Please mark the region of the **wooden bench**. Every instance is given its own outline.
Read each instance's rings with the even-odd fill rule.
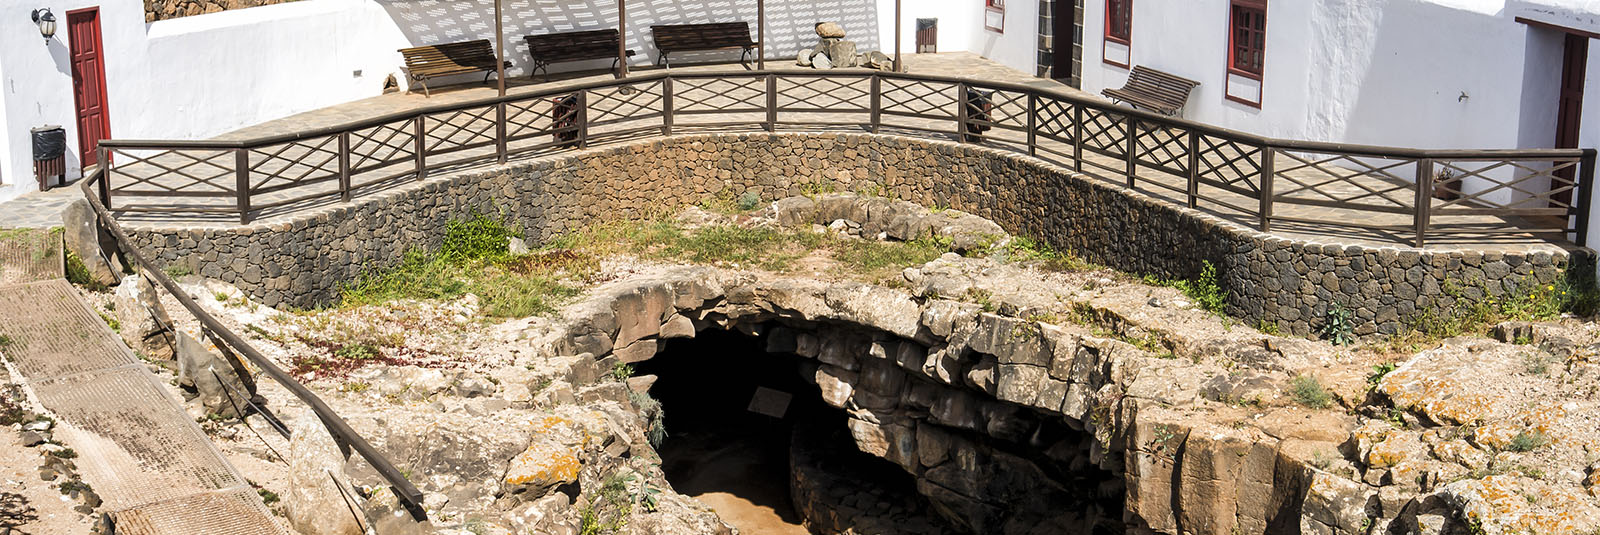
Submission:
[[[1134,66],[1124,87],[1117,89],[1105,89],[1102,93],[1117,102],[1123,102],[1168,116],[1177,115],[1184,107],[1192,89],[1200,84],[1198,82],[1143,66]]]
[[[409,76],[414,80],[422,83],[426,95],[430,95],[426,80],[432,78],[483,71],[487,71],[484,82],[499,68],[498,59],[489,40],[468,41],[401,49]],[[512,62],[507,61],[504,65],[509,68]]]
[[[548,74],[548,66],[553,63],[571,61],[611,58],[613,62],[612,70],[616,70],[618,66],[619,33],[615,28],[598,30],[554,33],[524,36],[533,62],[531,75],[542,69]],[[631,57],[635,55],[634,50],[625,50],[626,56]]]
[[[748,65],[748,57],[758,44],[750,38],[749,23],[741,22],[667,25],[658,25],[650,26],[654,42],[660,53],[657,64],[670,67],[669,54],[674,52],[742,49],[741,62]]]

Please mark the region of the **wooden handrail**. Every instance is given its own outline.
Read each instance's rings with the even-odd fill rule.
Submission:
[[[727,124],[753,127],[752,131],[776,131],[779,124],[804,126],[811,123],[780,123],[779,95],[786,88],[812,91],[802,83],[822,77],[846,81],[870,80],[867,130],[876,133],[883,127],[883,116],[909,117],[956,121],[955,140],[968,142],[967,126],[1026,132],[1026,154],[1039,156],[1039,138],[1047,136],[1061,143],[1069,140],[1037,131],[1036,121],[1048,106],[1069,112],[1054,120],[1070,117],[1073,170],[1083,172],[1085,150],[1124,161],[1120,170],[1093,164],[1116,175],[1128,188],[1144,187],[1136,174],[1140,168],[1186,174],[1188,205],[1195,208],[1199,184],[1218,181],[1196,166],[1212,163],[1193,157],[1206,149],[1200,144],[1224,145],[1241,152],[1259,152],[1260,156],[1309,154],[1358,164],[1369,159],[1396,160],[1405,165],[1420,166],[1422,162],[1579,162],[1593,157],[1594,149],[1424,149],[1278,139],[1110,104],[1104,100],[1054,89],[952,76],[864,71],[808,71],[786,70],[746,71],[723,70],[688,72],[665,71],[625,78],[548,86],[520,94],[479,98],[451,104],[439,104],[338,124],[286,133],[235,140],[106,140],[100,145],[111,152],[162,151],[239,151],[237,204],[242,224],[250,219],[252,192],[248,152],[288,143],[335,137],[346,138],[355,132],[410,122],[415,178],[425,178],[433,166],[462,164],[461,158],[430,161],[429,156],[484,146],[427,138],[432,128],[449,127],[447,122],[434,119],[435,127],[428,127],[429,118],[494,108],[492,132],[477,133],[475,139],[493,138],[494,160],[504,163],[508,153],[508,106],[527,108],[538,101],[575,95],[580,103],[575,128],[579,148],[591,146],[589,107],[602,99],[588,98],[598,91],[614,90],[623,96],[659,81],[663,109],[602,115],[601,124],[660,119],[660,135],[674,135],[674,117],[723,113],[722,109],[678,109],[672,100],[676,92],[697,90],[701,85],[671,83],[675,80],[727,80],[754,84],[765,97],[743,100],[739,111],[763,111],[765,119]],[[1270,229],[1273,203],[1284,202],[1322,206],[1330,201],[1292,197],[1306,189],[1290,187],[1286,197],[1273,197],[1274,182],[1288,179],[1268,161],[1230,158],[1226,165],[1238,172],[1237,163],[1252,167],[1254,186],[1251,191],[1227,190],[1248,196],[1259,205],[1251,208],[1229,205],[1224,206],[1259,220],[1259,229]],[[967,91],[1019,95],[1026,104],[1026,125],[993,123],[986,114],[981,118],[968,117]],[[883,99],[887,91],[905,92],[904,86],[890,87],[892,83],[931,87],[941,85],[955,88],[954,109],[922,112],[902,106],[897,109]],[[1084,143],[1086,135],[1093,140],[1108,131],[1087,131],[1084,110],[1118,124],[1103,128],[1123,128],[1124,138],[1116,139],[1120,146],[1099,146]],[[1145,158],[1161,158],[1140,141],[1168,146],[1156,135],[1158,130],[1177,131],[1173,137],[1187,156],[1149,162]],[[1355,211],[1393,212],[1394,206],[1334,200],[1332,204]],[[1429,195],[1419,190],[1409,210],[1425,223]],[[1577,190],[1588,190],[1594,166],[1583,165],[1573,179]],[[1573,202],[1572,214],[1586,217],[1588,199],[1584,197]],[[348,182],[348,168],[315,170]],[[802,109],[806,112],[862,113],[860,105],[847,109]],[[338,143],[338,161],[350,159],[351,142]],[[181,197],[182,192],[139,191],[152,197]],[[1387,180],[1397,176],[1369,168],[1368,173]],[[1504,207],[1500,213],[1508,217],[1529,214]],[[108,203],[117,188],[105,187],[101,194]],[[341,199],[349,199],[348,185],[341,182]],[[1416,243],[1421,245],[1425,224],[1417,229]],[[792,85],[779,83],[785,79],[797,80]],[[299,183],[272,189],[297,188]],[[279,177],[275,174],[266,174],[267,181]],[[1581,243],[1587,233],[1577,232]],[[1225,182],[1246,177],[1222,178]],[[1211,173],[1222,169],[1213,164]],[[790,99],[805,99],[804,93]]]

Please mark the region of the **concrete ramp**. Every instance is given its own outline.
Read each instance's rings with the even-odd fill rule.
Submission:
[[[57,417],[56,437],[79,454],[76,461],[83,478],[104,500],[103,510],[111,512],[118,535],[289,534],[266,509],[245,479],[231,466],[186,412],[95,312],[79,300],[76,291],[63,279],[0,286],[0,331],[8,341],[0,350],[43,406]]]
[[[62,278],[64,267],[62,233],[51,229],[0,229],[0,286],[21,283]]]

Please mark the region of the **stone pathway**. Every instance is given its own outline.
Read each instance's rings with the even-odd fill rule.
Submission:
[[[71,201],[83,197],[77,181],[42,192],[32,192],[0,204],[0,229],[15,228],[42,228],[57,227],[62,225],[61,213]]]
[[[79,299],[75,289],[63,279],[0,286],[0,330],[7,336],[0,351],[34,399],[57,419],[55,435],[74,450],[85,481],[105,500],[101,510],[109,512],[120,534],[200,535],[204,534],[289,535],[266,509],[250,485],[228,462],[178,402],[174,400],[102,319]]]

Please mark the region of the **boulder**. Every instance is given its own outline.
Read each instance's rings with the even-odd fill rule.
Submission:
[[[808,48],[800,50],[797,56],[796,61],[797,66],[806,67],[813,67],[813,62],[812,58],[815,53],[814,49]]]
[[[191,387],[199,394],[197,398],[208,414],[229,418],[241,416],[239,412],[245,405],[245,399],[238,399],[242,396],[250,396],[251,392],[237,375],[233,366],[216,347],[208,343],[203,343],[187,332],[179,331],[176,335],[176,352],[180,386]]]
[[[812,67],[819,70],[828,70],[833,68],[834,64],[827,54],[819,51],[820,52],[815,53],[811,59]]]
[[[108,286],[119,283],[118,273],[102,247],[97,216],[87,200],[81,198],[69,204],[63,211],[64,245],[68,252],[76,256],[87,270],[91,282]]]
[[[313,414],[307,413],[296,419],[288,451],[288,490],[282,497],[287,516],[292,527],[303,535],[362,535],[363,531],[356,518],[350,513],[352,505],[359,510],[366,510],[342,469],[345,461],[332,437]]]
[[[864,67],[884,71],[892,70],[893,66],[893,62],[892,58],[883,52],[875,51],[870,51],[860,55],[858,59],[858,65]]]
[[[122,327],[119,333],[128,346],[148,358],[159,361],[172,359],[174,339],[168,327],[173,324],[160,302],[153,284],[144,277],[136,274],[125,277],[118,286],[112,301],[115,305],[114,315]]]
[[[854,41],[834,38],[824,38],[817,48],[817,51],[827,56],[833,67],[855,67],[855,61],[857,45]]]
[[[833,38],[843,38],[846,34],[841,25],[835,22],[819,22],[815,24],[815,30],[819,37],[826,39]]]

